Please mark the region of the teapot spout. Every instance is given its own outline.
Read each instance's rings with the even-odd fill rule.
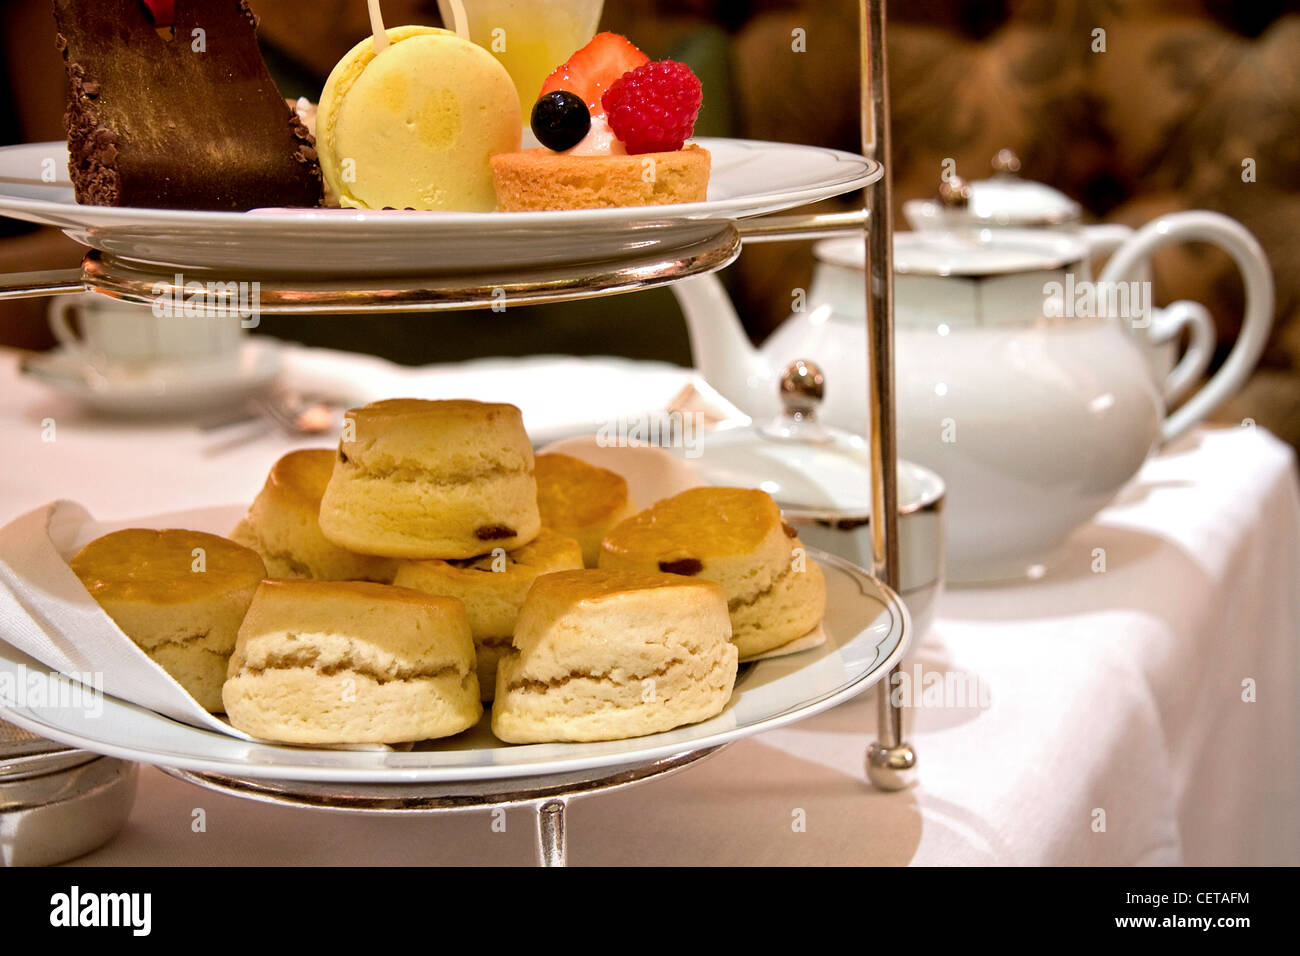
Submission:
[[[769,403],[764,403],[759,396],[773,391],[773,374],[749,339],[722,283],[713,273],[679,280],[671,285],[686,321],[695,367],[709,384],[749,416],[758,417]]]

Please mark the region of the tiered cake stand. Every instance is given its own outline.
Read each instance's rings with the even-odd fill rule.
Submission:
[[[862,212],[818,215],[770,215],[748,219],[716,219],[698,223],[678,241],[604,263],[542,263],[469,278],[445,274],[355,278],[326,281],[277,273],[258,277],[262,312],[378,312],[486,308],[503,299],[513,305],[576,299],[647,288],[725,267],[738,256],[744,242],[811,238],[865,229],[868,244],[867,323],[867,392],[872,504],[873,574],[893,601],[899,586],[893,333],[892,234],[889,121],[885,49],[885,0],[861,0],[864,154],[874,165]],[[335,784],[250,778],[162,766],[168,774],[207,788],[265,802],[353,812],[419,814],[526,805],[537,808],[539,861],[546,866],[565,862],[564,808],[570,797],[621,788],[690,766],[720,748],[710,745],[640,763],[560,774],[418,784],[362,783]],[[93,291],[141,303],[154,302],[161,292],[179,294],[171,267],[121,256],[102,248],[88,254],[79,270],[0,277],[0,298]],[[880,693],[878,738],[866,751],[866,776],[881,789],[897,790],[910,784],[916,756],[903,737],[903,707],[888,693]],[[860,690],[882,679],[890,686],[898,663],[878,669]],[[187,268],[186,279],[203,279]]]

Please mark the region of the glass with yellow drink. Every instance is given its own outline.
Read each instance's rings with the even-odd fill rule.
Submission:
[[[491,52],[505,68],[513,80],[520,99],[522,123],[528,126],[531,112],[546,76],[594,37],[604,0],[462,0],[468,22],[469,39]],[[446,28],[452,28],[453,16],[449,0],[439,0],[439,6]]]

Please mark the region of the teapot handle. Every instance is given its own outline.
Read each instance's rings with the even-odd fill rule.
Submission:
[[[1203,241],[1219,246],[1232,257],[1241,273],[1245,289],[1245,307],[1241,330],[1229,356],[1217,373],[1161,426],[1161,443],[1167,444],[1185,433],[1244,385],[1262,354],[1271,328],[1274,305],[1274,282],[1267,258],[1255,237],[1238,222],[1222,214],[1205,211],[1190,211],[1163,216],[1145,225],[1115,251],[1098,279],[1099,284],[1134,280],[1139,267],[1160,247],[1174,241]],[[1166,391],[1174,391],[1173,375]],[[1192,351],[1196,350],[1196,334],[1194,330]],[[1185,304],[1180,314],[1188,315]]]
[[[1117,223],[1101,223],[1087,225],[1083,227],[1084,238],[1088,245],[1090,253],[1094,256],[1108,254],[1118,248],[1132,236],[1134,231],[1131,227]]]
[[[1184,326],[1189,329],[1190,339],[1188,348],[1177,363],[1166,375],[1163,385],[1163,396],[1167,406],[1180,401],[1203,374],[1213,357],[1216,344],[1216,332],[1212,317],[1204,305],[1183,300],[1173,303],[1154,315],[1148,331],[1148,340],[1152,346],[1160,346],[1177,339]],[[1093,256],[1108,256],[1130,239],[1135,232],[1131,227],[1118,223],[1102,223],[1083,226],[1084,235]],[[1144,263],[1135,277],[1141,281],[1151,281],[1149,264]]]
[[[1217,342],[1216,328],[1209,310],[1202,304],[1180,299],[1154,315],[1150,331],[1150,339],[1153,345],[1163,345],[1177,338],[1185,326],[1190,334],[1189,347],[1166,377],[1164,384],[1164,400],[1171,405],[1181,400],[1207,369],[1213,357]]]

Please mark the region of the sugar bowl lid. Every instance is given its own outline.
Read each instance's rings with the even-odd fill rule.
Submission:
[[[711,484],[736,487],[757,487],[769,493],[788,514],[833,519],[866,519],[871,513],[870,457],[865,438],[823,425],[815,413],[824,395],[825,376],[812,361],[796,360],[787,366],[781,376],[780,393],[785,412],[771,422],[709,433],[694,465]],[[933,504],[945,494],[941,479],[924,469],[900,460],[898,471],[899,510],[905,512]]]

